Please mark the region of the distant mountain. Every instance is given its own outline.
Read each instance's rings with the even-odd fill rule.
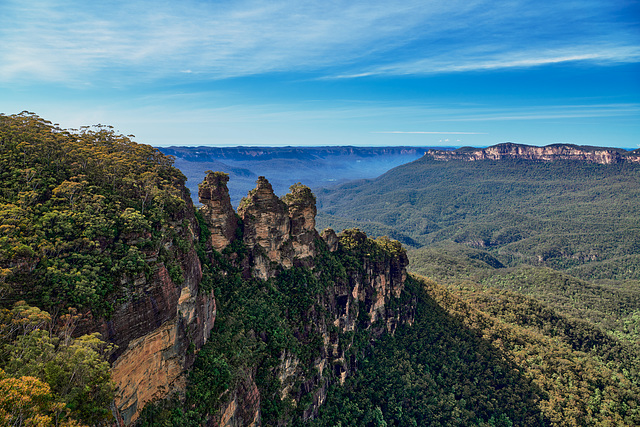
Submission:
[[[614,273],[617,279],[631,278],[640,280],[640,218],[637,214],[640,197],[640,163],[635,162],[638,157],[620,150],[557,145],[542,148],[508,144],[503,144],[485,149],[461,149],[449,152],[430,151],[421,159],[398,167],[375,179],[352,182],[318,191],[319,227],[331,226],[339,229],[346,224],[355,224],[374,236],[382,231],[414,247],[427,246],[446,241],[451,241],[482,249],[501,257],[501,262],[511,266],[524,263],[571,271],[584,278],[608,278]],[[609,159],[604,165],[594,161]]]
[[[162,153],[176,157],[175,165],[188,177],[187,186],[197,201],[197,185],[208,170],[230,173],[229,190],[233,206],[237,206],[241,198],[247,195],[248,191],[254,188],[258,176],[267,176],[277,194],[286,194],[292,182],[300,182],[314,189],[352,180],[377,177],[392,168],[420,158],[429,150],[438,147],[356,147],[350,146],[328,147],[174,147],[158,148]]]
[[[386,174],[360,193],[351,193],[351,204],[365,216],[368,209],[392,207],[380,219],[390,231],[400,223],[392,223],[416,206],[432,210],[428,229],[436,233],[462,230],[461,241],[413,252],[421,270],[443,283],[408,274],[405,248],[388,238],[371,239],[359,230],[316,231],[316,198],[307,186],[295,185],[281,198],[263,176],[236,211],[230,204],[225,173],[208,172],[200,188],[201,209],[196,209],[171,159],[104,126],[66,131],[26,111],[14,116],[0,115],[0,348],[0,417],[6,425],[37,425],[236,426],[419,426],[454,425],[495,426],[640,425],[640,280],[612,281],[633,275],[632,264],[614,256],[617,252],[631,259],[639,252],[637,225],[638,167],[633,164],[598,165],[581,162],[492,161],[436,161],[426,157]],[[613,270],[599,272],[611,280],[595,285],[545,267],[506,265],[516,250],[508,242],[530,242],[518,250],[524,254],[547,242],[551,261],[558,259],[555,239],[590,245],[589,260],[606,255]],[[486,237],[483,233],[507,221],[514,227]],[[422,194],[429,181],[443,190]],[[358,181],[345,188],[356,191],[369,181]],[[580,235],[574,217],[589,229]],[[211,159],[207,165],[224,166],[228,162]],[[521,216],[508,216],[510,208]]]
[[[550,161],[557,160],[575,160],[603,164],[621,163],[625,162],[640,163],[640,150],[629,151],[618,148],[583,146],[568,144],[554,144],[543,147],[538,147],[512,143],[504,143],[486,148],[463,147],[452,151],[447,151],[432,149],[425,154],[435,160],[464,160],[468,161],[483,160],[496,160],[509,159]]]

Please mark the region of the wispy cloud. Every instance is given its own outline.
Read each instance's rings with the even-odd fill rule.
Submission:
[[[377,131],[370,133],[383,134],[418,134],[441,135],[487,135],[487,133],[477,132],[450,132],[444,131],[446,132],[434,131]]]
[[[640,37],[631,21],[626,23],[617,20],[621,7],[609,1],[543,3],[526,0],[514,0],[496,7],[490,0],[408,0],[401,2],[355,0],[328,2],[275,0],[267,3],[250,0],[216,2],[189,0],[179,2],[123,1],[84,2],[71,0],[63,3],[44,0],[4,0],[0,6],[0,34],[3,44],[0,54],[0,83],[28,79],[84,84],[123,84],[180,76],[185,79],[216,79],[277,72],[312,72],[318,75],[349,77],[457,72],[540,66],[562,62],[588,61],[599,64],[640,61]]]
[[[501,52],[497,54],[492,52],[482,55],[471,53],[455,58],[444,56],[424,58],[377,67],[365,72],[338,75],[332,78],[355,78],[380,75],[420,75],[477,71],[488,71],[515,68],[527,68],[571,62],[587,62],[598,65],[609,65],[640,62],[640,46],[621,46],[617,45],[603,46],[592,45],[594,46],[575,46],[547,51],[527,50],[519,52],[515,51]]]
[[[510,108],[489,108],[469,109],[454,117],[442,118],[438,121],[463,122],[505,121],[524,120],[528,121],[535,120],[559,120],[563,119],[617,117],[637,117],[640,113],[640,104],[595,104],[591,105],[552,105],[528,107]]]

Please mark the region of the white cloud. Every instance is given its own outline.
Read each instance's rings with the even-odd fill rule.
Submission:
[[[423,134],[446,135],[485,135],[488,133],[476,132],[469,132],[447,131],[442,132],[440,131],[378,131],[376,132],[372,132],[370,133],[385,134]]]
[[[516,0],[496,6],[488,0],[408,0],[400,2],[354,0],[329,2],[276,0],[266,3],[251,0],[214,2],[191,0],[176,2],[136,1],[68,2],[5,0],[0,6],[0,34],[3,44],[0,54],[0,81],[29,80],[104,83],[136,82],[178,76],[187,79],[216,79],[265,73],[302,71],[349,78],[383,74],[402,75],[539,66],[568,61],[590,61],[595,63],[636,62],[640,60],[640,37],[631,24],[626,26],[614,21],[617,6],[608,1],[543,3],[526,0]]]
[[[497,121],[532,120],[551,120],[577,118],[620,117],[637,117],[640,112],[640,104],[594,104],[592,105],[549,105],[532,107],[506,108],[502,109],[494,108],[487,108],[469,109],[455,117],[443,118],[439,121],[448,122],[474,122]]]
[[[590,62],[595,64],[604,65],[640,62],[640,46],[617,46],[613,45],[608,47],[598,46],[587,46],[569,47],[562,50],[541,51],[535,50],[528,50],[520,52],[502,52],[498,54],[489,53],[485,55],[480,55],[472,53],[455,58],[448,56],[432,57],[387,65],[356,74],[342,74],[334,77],[339,79],[381,75],[418,75],[465,72],[474,71],[487,71],[512,68],[526,68],[570,62]]]

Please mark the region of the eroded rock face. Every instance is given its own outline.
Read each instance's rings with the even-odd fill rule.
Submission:
[[[315,245],[315,240],[319,237],[315,227],[315,219],[317,212],[316,203],[316,199],[309,188],[302,185],[297,184],[290,187],[290,193],[284,196],[283,200],[287,206],[291,225],[290,232],[290,239],[292,243],[293,253],[288,255],[302,261],[312,257],[316,254]]]
[[[108,319],[94,318],[87,314],[76,330],[76,334],[99,331],[104,339],[115,344],[117,348],[111,357],[112,375],[116,388],[114,411],[116,420],[122,424],[129,424],[136,420],[145,404],[155,399],[163,399],[171,394],[184,392],[186,372],[193,362],[194,354],[205,342],[209,336],[216,317],[216,306],[213,292],[201,292],[199,288],[202,278],[201,265],[194,247],[199,231],[192,202],[185,188],[181,194],[186,207],[173,215],[173,219],[163,232],[166,237],[161,243],[162,250],[171,253],[181,273],[179,283],[174,282],[166,265],[159,260],[160,247],[145,250],[146,260],[153,274],[148,277],[142,274],[138,277],[122,279],[124,294],[119,297],[123,300]],[[174,246],[169,228],[187,242],[185,250]],[[133,245],[140,236],[131,235],[127,243]]]
[[[357,229],[338,236],[333,230],[325,230],[321,238],[315,229],[315,198],[307,187],[295,184],[282,200],[276,196],[267,180],[262,177],[238,210],[243,224],[243,242],[247,248],[247,256],[242,262],[249,274],[265,279],[276,276],[284,267],[303,266],[312,268],[319,253],[338,253],[349,246],[362,261],[362,266],[339,277],[318,296],[318,306],[307,313],[308,319],[296,334],[316,333],[322,338],[312,367],[306,366],[294,353],[285,350],[275,371],[281,383],[280,397],[298,404],[304,399],[313,403],[305,408],[303,419],[313,418],[326,398],[331,382],[343,382],[358,366],[352,350],[354,331],[368,330],[372,339],[385,332],[393,333],[399,323],[412,321],[411,310],[396,305],[391,310],[389,302],[401,294],[406,277],[407,257],[398,242],[386,241],[380,243],[395,250],[382,250]],[[116,418],[124,424],[134,423],[145,404],[185,390],[187,369],[193,364],[194,354],[205,342],[212,330],[216,315],[216,303],[212,292],[203,292],[199,287],[202,277],[201,265],[193,244],[177,256],[183,273],[181,283],[174,283],[167,267],[158,260],[158,248],[148,254],[148,262],[158,266],[153,276],[132,278],[125,288],[132,294],[128,302],[120,305],[109,320],[94,320],[90,329],[98,331],[120,347],[113,357],[113,378],[116,383]],[[261,424],[261,396],[255,380],[256,367],[247,366],[233,389],[225,391],[225,404],[209,419],[213,426],[257,426]],[[226,175],[209,174],[201,188],[201,201],[206,201],[207,222],[214,225],[217,235],[210,243],[220,250],[232,242],[239,224],[235,212],[229,210]],[[195,242],[199,232],[194,210],[187,208],[169,226],[183,238]],[[163,250],[179,251],[167,240]],[[224,254],[233,262],[236,254]]]
[[[241,375],[239,383],[236,388],[232,391],[232,396],[213,421],[213,425],[217,427],[255,427],[261,425],[260,411],[261,397],[257,386],[255,382],[255,372],[246,372],[245,375]]]
[[[241,202],[238,211],[244,225],[243,239],[251,255],[251,269],[255,276],[264,279],[274,276],[280,266],[288,268],[298,264],[309,266],[315,253],[315,240],[320,237],[315,229],[315,217],[316,213],[315,198],[307,186],[299,185],[291,186],[291,192],[280,199],[274,194],[271,184],[263,177],[259,177],[256,188]]]
[[[334,252],[338,249],[339,239],[337,235],[333,229],[329,228],[322,231],[321,237],[327,245],[330,252]]]
[[[355,334],[365,332],[372,341],[384,333],[393,333],[401,323],[412,324],[416,309],[410,303],[390,304],[391,300],[398,298],[404,289],[408,259],[398,242],[387,241],[382,244],[396,245],[397,252],[382,251],[363,233],[357,230],[350,230],[340,235],[356,245],[357,256],[362,255],[362,267],[348,273],[346,277],[337,277],[334,283],[317,296],[320,309],[313,308],[306,314],[307,319],[294,334],[319,333],[321,337],[319,356],[308,367],[308,362],[302,362],[294,352],[283,350],[279,363],[274,369],[279,382],[279,399],[291,401],[294,407],[304,402],[311,402],[304,409],[302,418],[306,421],[316,417],[321,406],[326,400],[329,387],[332,383],[343,383],[357,368],[357,361],[353,348]],[[253,374],[247,373],[243,378],[243,385],[230,392],[232,396],[221,411],[220,426],[254,425],[251,420],[259,419],[259,414],[252,418],[253,411],[259,411],[259,401],[254,393],[247,393],[253,383]],[[335,251],[345,250],[342,240],[337,240]],[[325,235],[338,237],[331,231]]]
[[[515,159],[548,161],[559,160],[576,160],[602,164],[609,164],[627,162],[640,162],[640,155],[613,148],[584,147],[568,144],[557,144],[541,147],[510,143],[503,143],[483,149],[460,149],[451,151],[435,150],[430,150],[425,154],[436,160],[446,161],[455,159],[468,161],[487,160]]]
[[[356,251],[352,255],[361,260],[362,266],[336,278],[317,298],[318,305],[306,314],[307,319],[295,334],[318,334],[322,339],[312,367],[303,362],[292,352],[285,350],[281,356],[279,365],[274,368],[280,384],[280,400],[290,400],[294,406],[303,401],[312,402],[304,411],[303,418],[307,420],[316,416],[319,409],[326,399],[329,386],[334,382],[342,383],[358,366],[352,347],[355,331],[365,331],[373,339],[384,333],[394,333],[399,324],[413,322],[413,309],[397,304],[390,308],[390,301],[401,295],[407,275],[408,259],[400,244],[389,240],[372,241],[362,232],[353,229],[338,236],[333,230],[328,229],[320,236],[315,229],[316,206],[314,197],[309,188],[298,184],[292,186],[289,193],[281,198],[277,197],[268,181],[260,176],[254,190],[241,202],[238,212],[243,224],[243,242],[248,250],[244,262],[247,274],[264,279],[275,277],[284,268],[303,266],[313,269],[321,250],[341,256],[340,251]],[[213,425],[226,426],[257,425],[260,421],[260,395],[254,380],[255,372],[247,369],[238,387],[228,392],[226,402],[213,418]]]
[[[200,203],[203,205],[200,210],[208,226],[211,233],[211,244],[215,249],[220,251],[230,243],[234,238],[238,223],[235,212],[231,204],[227,184],[229,178],[228,174],[221,172],[209,172],[205,179],[199,186],[198,194]]]

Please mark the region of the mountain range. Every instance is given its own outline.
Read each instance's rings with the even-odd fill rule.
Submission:
[[[237,206],[242,198],[254,187],[258,176],[267,176],[276,193],[282,195],[287,193],[290,184],[300,182],[314,189],[356,179],[374,178],[394,167],[417,159],[424,155],[431,147],[328,147],[166,147],[158,148],[162,153],[175,157],[175,165],[187,176],[187,186],[193,195],[197,194],[197,185],[208,170],[225,172],[231,176],[228,186],[233,206]]]

